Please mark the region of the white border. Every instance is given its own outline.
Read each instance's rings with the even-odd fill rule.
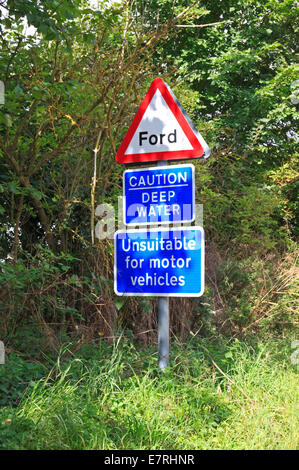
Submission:
[[[128,229],[130,230],[119,230],[115,232],[114,237],[114,291],[116,295],[121,296],[137,296],[148,297],[152,296],[157,297],[198,297],[202,296],[204,292],[205,280],[205,244],[204,231],[202,227],[198,226],[193,226],[191,227],[185,227],[163,228],[165,227],[157,228],[152,228],[148,230]],[[198,293],[148,293],[125,292],[125,293],[117,291],[117,264],[116,243],[116,239],[118,234],[123,233],[135,233],[154,232],[176,231],[180,230],[199,230],[201,233],[201,291]]]
[[[195,221],[195,169],[194,165],[190,163],[191,164],[171,165],[159,166],[142,168],[136,169],[128,169],[123,172],[123,221],[126,226],[149,226],[166,224],[168,225],[174,223],[191,223]],[[193,204],[192,211],[192,219],[185,220],[165,221],[143,222],[127,222],[126,212],[126,205],[125,182],[125,173],[131,172],[150,171],[156,171],[161,169],[182,168],[186,167],[191,167],[192,175],[192,206]]]
[[[164,82],[169,92],[179,108],[183,114],[188,123],[199,141],[204,151],[204,156],[203,154],[204,159],[208,158],[210,156],[211,152],[211,151],[208,145],[204,139],[196,128],[194,124],[178,100],[169,86]],[[197,157],[192,157],[195,158]]]

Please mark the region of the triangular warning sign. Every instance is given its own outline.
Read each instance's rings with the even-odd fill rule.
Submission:
[[[206,159],[210,154],[210,149],[185,112],[169,87],[162,79],[156,78],[152,83],[140,106],[134,119],[116,155],[116,160],[120,163],[142,162],[162,160],[172,160],[198,158],[204,156]]]

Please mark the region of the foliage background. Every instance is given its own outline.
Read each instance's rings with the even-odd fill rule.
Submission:
[[[156,339],[156,299],[120,299],[113,294],[112,241],[95,239],[94,231],[97,220],[95,208],[99,203],[110,203],[117,209],[117,198],[121,193],[123,167],[115,163],[115,154],[140,102],[154,77],[159,76],[168,83],[213,150],[206,162],[196,161],[196,202],[203,204],[207,248],[207,286],[203,298],[171,301],[171,332],[182,339],[195,330],[203,336],[227,335],[232,336],[280,334],[298,327],[296,287],[298,282],[297,252],[298,222],[298,156],[296,151],[298,108],[298,73],[296,40],[298,8],[297,1],[224,0],[220,2],[172,0],[101,2],[92,8],[87,1],[1,1],[1,50],[0,73],[5,86],[5,101],[0,110],[0,259],[0,337],[13,349],[29,351],[37,357],[41,351],[57,351],[65,338],[73,338],[75,351],[86,341],[112,339],[121,328],[131,332],[135,339],[151,342]],[[36,28],[33,34],[24,33],[24,21]]]

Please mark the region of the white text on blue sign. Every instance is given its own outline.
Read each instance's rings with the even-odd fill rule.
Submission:
[[[159,167],[137,170],[128,170],[124,172],[124,221],[126,225],[154,224],[161,223],[184,222],[192,222],[194,219],[194,165],[176,165],[167,167]]]

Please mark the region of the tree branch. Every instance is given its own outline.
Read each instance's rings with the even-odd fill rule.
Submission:
[[[222,24],[228,24],[233,22],[229,20],[226,20],[226,21],[210,23],[206,24],[194,25],[195,24],[185,25],[174,25],[175,27],[180,28],[202,28],[206,27],[219,25]]]
[[[19,35],[18,42],[14,51],[12,55],[11,56],[6,68],[5,76],[4,80],[5,86],[8,79],[8,75],[10,66],[12,63],[16,55],[21,43],[23,38],[20,36]]]

